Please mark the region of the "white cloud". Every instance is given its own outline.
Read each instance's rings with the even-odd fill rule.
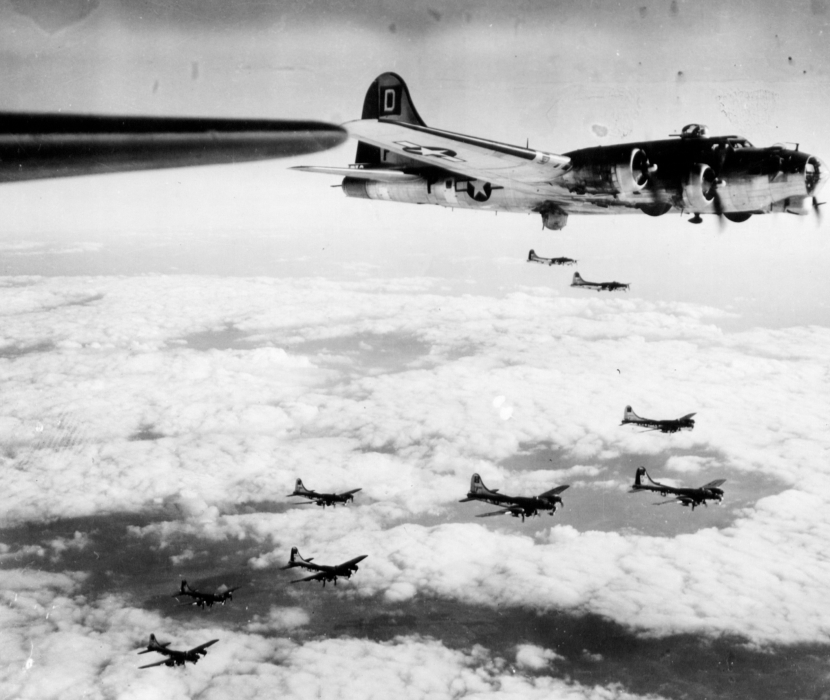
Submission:
[[[247,631],[256,633],[273,632],[280,632],[293,629],[307,625],[310,620],[309,614],[301,608],[297,607],[286,607],[272,606],[266,615],[263,616],[255,615],[253,619],[246,627]]]
[[[269,543],[252,561],[258,568],[284,562],[293,544],[325,561],[371,555],[349,586],[402,601],[422,591],[453,598],[478,586],[481,602],[588,609],[655,635],[679,631],[743,634],[757,641],[826,640],[829,633],[820,602],[827,565],[817,553],[830,528],[823,416],[830,414],[824,355],[830,332],[820,328],[722,333],[717,310],[636,299],[569,298],[516,292],[497,298],[447,294],[426,280],[340,284],[319,280],[160,278],[33,279],[0,289],[15,310],[4,317],[5,344],[24,353],[4,362],[3,467],[15,477],[7,481],[6,523],[111,512],[147,512],[170,521],[134,532],[176,545],[170,556],[200,550],[193,538]],[[583,483],[603,489],[606,500],[629,483],[638,460],[646,458],[695,481],[726,477],[726,511],[665,509],[661,516],[699,524],[697,532],[664,538],[661,523],[638,503],[618,524],[621,534],[552,528],[548,542],[521,535],[536,525],[502,534],[499,523],[436,527],[403,524],[414,517],[450,520],[474,470],[509,493],[534,493],[570,480],[569,501]],[[284,513],[234,516],[240,503],[283,502],[298,475],[318,489],[363,488],[349,509],[292,508]],[[660,418],[698,411],[695,431],[676,435],[632,432],[618,426],[622,409],[628,402]],[[555,450],[561,469],[512,469],[510,458]],[[793,501],[803,504],[796,519],[788,516]],[[749,579],[769,581],[769,586],[747,587]],[[568,525],[569,508],[554,521]],[[654,599],[644,606],[643,589]]]
[[[323,693],[333,698],[380,698],[392,696],[419,699],[460,696],[500,699],[513,697],[620,698],[631,700],[641,697],[627,692],[619,685],[587,686],[554,677],[511,673],[508,662],[479,645],[467,651],[451,649],[436,641],[417,637],[400,637],[385,643],[346,638],[316,640],[298,644],[269,634],[306,625],[308,614],[298,608],[275,608],[248,626],[249,634],[212,627],[202,615],[195,624],[178,625],[153,613],[138,610],[118,596],[105,596],[92,602],[77,594],[75,581],[67,577],[5,571],[0,573],[5,606],[0,607],[0,637],[6,662],[0,672],[0,684],[8,695],[24,698],[59,698],[71,695],[122,698],[153,697],[258,698],[273,697],[274,693],[293,698],[318,697]],[[174,649],[186,649],[214,638],[220,640],[197,665],[189,665],[184,671],[162,667],[140,670],[138,666],[160,659],[156,654],[140,656],[136,653],[147,644],[150,631]],[[526,645],[516,655],[527,660],[524,666],[538,672],[537,660],[554,660],[550,651]]]
[[[552,661],[562,660],[565,658],[551,650],[529,644],[522,644],[517,646],[516,651],[516,663],[520,666],[526,667],[537,671],[547,668]]]

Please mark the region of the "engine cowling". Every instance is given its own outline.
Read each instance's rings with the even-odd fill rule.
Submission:
[[[656,167],[651,165],[645,150],[633,147],[630,151],[620,153],[605,160],[583,163],[567,173],[563,179],[564,184],[573,191],[579,194],[594,194],[624,197],[637,194],[643,190],[649,182],[652,173]]]
[[[709,211],[713,208],[716,192],[717,176],[711,167],[705,164],[697,163],[690,170],[684,183],[684,198],[690,209],[696,212]]]
[[[616,179],[617,188],[621,194],[631,194],[639,192],[648,184],[653,168],[645,151],[639,148],[633,148],[627,161],[616,165],[614,171]]]

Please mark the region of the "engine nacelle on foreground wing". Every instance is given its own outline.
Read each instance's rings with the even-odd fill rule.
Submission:
[[[650,163],[648,155],[642,148],[635,147],[615,156],[616,162],[604,162],[597,160],[577,165],[562,177],[562,183],[576,194],[587,194],[628,197],[639,194],[649,183],[651,175],[657,168]]]
[[[713,169],[708,165],[701,163],[696,163],[691,167],[683,186],[683,200],[687,208],[696,212],[709,212],[713,210],[716,196],[717,177]]]

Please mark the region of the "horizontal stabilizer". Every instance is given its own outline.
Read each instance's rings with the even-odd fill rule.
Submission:
[[[345,177],[383,182],[398,182],[411,181],[420,179],[420,175],[405,173],[399,170],[379,168],[355,168],[328,166],[296,166],[289,169],[301,171],[340,176]]]

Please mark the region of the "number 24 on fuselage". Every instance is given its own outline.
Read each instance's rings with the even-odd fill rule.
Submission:
[[[655,217],[673,211],[694,213],[691,223],[701,223],[700,214],[718,215],[734,222],[746,221],[751,215],[778,212],[806,215],[820,204],[816,198],[828,177],[828,167],[816,156],[779,146],[758,149],[739,136],[709,137],[705,126],[692,124],[683,129],[678,138],[580,149],[559,155],[427,127],[414,106],[405,82],[393,72],[381,74],[368,89],[361,119],[344,124],[350,135],[358,140],[356,163],[348,167],[300,166],[300,170],[344,176],[342,187],[347,196],[381,200],[486,210],[540,213],[545,227],[558,230],[566,226],[568,214],[644,213]]]

